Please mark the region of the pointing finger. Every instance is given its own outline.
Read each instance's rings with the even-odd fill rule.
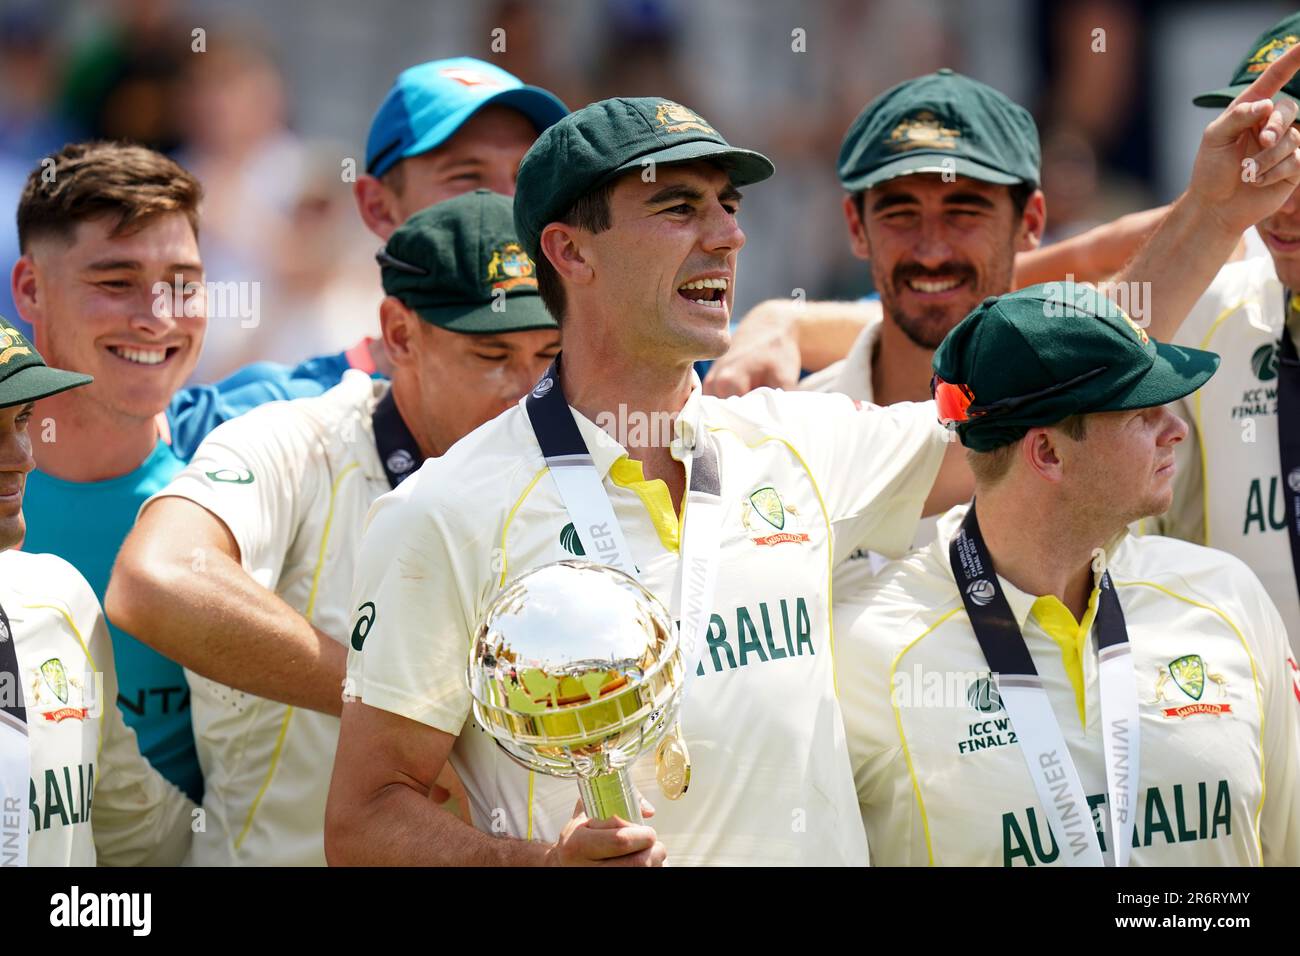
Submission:
[[[1281,56],[1274,60],[1264,72],[1245,90],[1229,104],[1230,108],[1242,102],[1270,99],[1282,89],[1293,77],[1300,68],[1300,43],[1289,49]]]

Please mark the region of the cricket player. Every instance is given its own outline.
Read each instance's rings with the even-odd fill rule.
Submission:
[[[30,430],[35,400],[88,384],[90,377],[48,367],[18,330],[0,318],[6,358],[0,366],[0,614],[0,818],[0,866],[176,865],[190,844],[193,804],[142,758],[134,735],[115,706],[116,682],[112,646],[100,605],[85,579],[61,557],[15,551],[25,532],[23,498],[26,479],[34,467]]]
[[[511,202],[498,194],[481,189],[420,211],[395,230],[380,257],[386,297],[380,314],[385,347],[394,364],[391,384],[354,371],[322,397],[262,406],[211,432],[185,470],[143,506],[138,524],[123,544],[107,597],[114,616],[145,642],[187,667],[196,740],[206,783],[203,806],[210,824],[196,838],[189,862],[201,865],[324,865],[323,822],[342,696],[340,676],[313,651],[319,643],[354,644],[351,587],[366,513],[375,500],[479,425],[513,406],[559,352],[559,333],[537,294],[536,272],[514,237]]]
[[[929,403],[877,408],[842,396],[764,392],[726,402],[702,396],[691,363],[725,351],[738,255],[746,239],[738,224],[739,188],[771,176],[772,164],[760,154],[733,147],[698,113],[663,98],[609,99],[578,110],[543,134],[521,164],[514,218],[524,249],[538,262],[540,293],[565,333],[564,355],[523,402],[479,429],[375,505],[367,524],[353,597],[356,626],[348,670],[358,700],[345,704],[325,829],[331,863],[575,863],[594,850],[614,864],[826,864],[866,864],[867,851],[847,761],[833,678],[829,573],[840,552],[864,545],[894,555],[906,548],[923,507],[964,498],[960,471],[935,483],[947,444]],[[682,727],[693,765],[689,792],[676,801],[655,799],[654,829],[625,820],[596,826],[573,809],[574,785],[524,772],[470,723],[465,670],[471,635],[484,607],[519,572],[575,554],[598,556],[635,574],[683,618],[682,633],[692,637]],[[476,830],[433,806],[423,793],[447,759],[465,784]],[[554,430],[562,430],[569,455],[589,454],[583,469],[556,477]],[[650,793],[655,767],[646,759],[632,769],[639,792]],[[574,497],[561,490],[574,474],[589,489]]]
[[[29,483],[29,511],[36,516],[27,548],[63,555],[87,577],[102,601],[116,554],[142,503],[176,476],[212,427],[266,401],[317,395],[336,384],[348,368],[381,373],[390,369],[379,339],[366,339],[344,353],[311,359],[294,369],[257,362],[215,387],[180,388],[193,369],[206,327],[204,300],[185,286],[204,280],[197,245],[199,185],[188,173],[157,153],[120,144],[70,146],[32,171],[18,213],[21,256],[12,273],[14,296],[23,318],[34,326],[37,343],[58,365],[95,374],[94,386],[42,403],[36,472]],[[422,64],[402,72],[377,113],[368,140],[367,170],[354,190],[361,216],[381,239],[422,206],[485,185],[511,191],[518,162],[540,130],[567,112],[556,97],[482,61],[459,58]],[[180,666],[110,624],[120,667],[121,706],[150,760],[195,799],[201,799],[203,784],[190,725],[190,693]],[[325,641],[312,652],[333,663],[335,699],[345,659],[334,641]]]
[[[1223,356],[1220,372],[1203,388],[1180,401],[1175,411],[1189,423],[1189,438],[1178,446],[1179,465],[1170,510],[1146,523],[1145,529],[1222,549],[1245,561],[1262,581],[1286,624],[1293,652],[1290,665],[1300,687],[1300,536],[1300,364],[1296,360],[1300,327],[1300,191],[1257,224],[1268,254],[1225,265],[1173,338],[1177,344],[1213,350]],[[1197,105],[1223,107],[1277,58],[1300,43],[1300,14],[1292,14],[1263,33],[1251,46],[1228,87],[1196,97]],[[1300,97],[1300,81],[1292,80],[1278,97],[1293,102]]]
[[[1188,428],[1167,406],[1205,384],[1219,364],[1216,354],[1158,343],[1106,297],[1070,284],[1048,284],[989,299],[952,331],[935,354],[935,387],[940,416],[955,426],[977,479],[974,502],[945,514],[933,543],[886,567],[869,586],[837,606],[837,670],[855,780],[875,862],[884,865],[1032,866],[1061,865],[1235,866],[1300,863],[1300,707],[1287,666],[1288,645],[1282,621],[1257,577],[1236,557],[1171,538],[1128,536],[1128,523],[1167,509],[1173,493],[1176,448]]]

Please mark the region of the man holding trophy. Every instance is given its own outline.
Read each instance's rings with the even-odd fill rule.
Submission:
[[[767,158],[729,145],[701,116],[674,102],[651,98],[604,100],[571,114],[541,135],[520,166],[515,201],[516,232],[538,268],[539,293],[563,329],[564,353],[522,403],[474,432],[373,506],[352,597],[356,615],[348,670],[357,700],[346,703],[326,820],[326,851],[331,862],[373,864],[516,864],[576,862],[708,864],[862,865],[867,847],[845,748],[831,619],[831,568],[857,547],[895,556],[906,550],[920,516],[969,498],[973,481],[955,442],[947,446],[932,402],[873,406],[840,395],[762,391],[724,401],[702,395],[691,365],[726,351],[738,252],[746,240],[736,221],[741,187],[772,175]],[[1191,202],[1165,221],[1134,265],[1165,309],[1186,311],[1223,258],[1186,240],[1210,232],[1202,210],[1281,202],[1293,153],[1278,141],[1289,120],[1260,100],[1232,112],[1203,140]],[[524,573],[576,555],[633,575],[680,623],[676,649],[645,641],[638,657],[624,630],[586,606],[609,601],[609,584],[585,586],[576,573],[543,588],[521,587]],[[597,798],[584,780],[584,804],[599,820],[571,811],[575,786],[548,773],[592,771],[599,734],[644,713],[641,736],[656,758],[627,765],[637,748],[613,754],[638,792],[661,791],[653,830],[640,823],[630,791]],[[466,786],[474,828],[438,809],[426,795],[448,759]],[[1255,184],[1238,178],[1237,133],[1260,129],[1264,173]],[[666,672],[680,677],[680,727],[668,727],[677,698],[656,691]],[[547,657],[549,634],[566,633],[564,659]]]
[[[539,290],[564,331],[564,355],[524,402],[470,435],[372,508],[353,594],[358,626],[348,667],[358,701],[346,703],[327,816],[326,849],[331,862],[424,864],[598,862],[701,864],[866,864],[867,848],[851,778],[834,680],[829,574],[844,549],[863,547],[898,555],[909,543],[947,448],[931,404],[861,405],[843,396],[763,392],[726,402],[702,396],[691,364],[726,351],[737,255],[746,238],[735,221],[741,187],[772,175],[766,157],[731,146],[698,114],[663,99],[617,99],[589,105],[544,134],[520,165],[515,230],[539,268]],[[636,576],[681,622],[682,725],[630,772],[639,793],[661,792],[653,830],[623,816],[598,823],[572,813],[575,785],[521,769],[472,721],[466,668],[472,637],[502,588],[528,569],[583,555]],[[601,657],[605,629],[589,624],[596,588],[573,587],[568,618],[576,656]],[[475,829],[430,804],[424,794],[447,758],[465,783]],[[652,715],[646,733],[662,730],[663,715]],[[959,487],[931,507],[963,497]]]

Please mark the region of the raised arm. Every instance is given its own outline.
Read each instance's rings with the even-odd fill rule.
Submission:
[[[801,370],[817,371],[844,357],[866,324],[881,313],[879,301],[857,302],[801,302],[779,299],[765,300],[748,312],[734,332],[732,345],[728,352],[714,362],[704,383],[705,393],[723,397],[744,394],[758,387],[792,388],[798,383]]]
[[[1145,287],[1150,332],[1159,340],[1170,340],[1188,313],[1233,251],[1243,232],[1278,209],[1300,183],[1300,133],[1292,127],[1298,109],[1289,98],[1275,104],[1270,100],[1300,68],[1300,49],[1297,45],[1278,58],[1204,130],[1188,189],[1180,196],[1145,245],[1115,279],[1115,297],[1132,299],[1133,290]]]

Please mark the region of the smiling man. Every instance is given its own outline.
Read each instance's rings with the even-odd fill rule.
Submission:
[[[36,472],[29,486],[29,508],[37,518],[28,547],[60,554],[79,568],[102,601],[116,553],[143,502],[167,483],[215,426],[267,401],[321,395],[351,368],[384,373],[392,370],[380,338],[366,338],[344,353],[313,358],[294,368],[256,362],[217,385],[177,389],[191,374],[206,325],[204,302],[156,293],[203,279],[197,247],[199,185],[185,170],[155,152],[123,144],[95,143],[70,145],[31,172],[17,213],[23,254],[11,274],[14,299],[41,344],[65,367],[92,372],[98,379],[87,395],[53,400],[41,410]],[[377,112],[368,138],[367,173],[359,178],[354,193],[361,216],[381,240],[421,207],[490,184],[510,194],[519,162],[540,130],[568,112],[556,97],[480,60],[461,58],[428,62],[402,72]],[[189,693],[181,667],[112,625],[121,679],[120,705],[151,761],[195,799],[202,799],[202,780],[190,726]],[[343,661],[328,638],[314,653],[334,667],[334,686],[342,679]]]
[[[353,595],[357,624],[348,666],[357,700],[346,703],[327,815],[326,847],[332,862],[536,864],[583,861],[593,847],[611,863],[744,864],[866,864],[867,851],[849,771],[832,671],[829,569],[843,550],[864,546],[895,554],[906,548],[935,480],[948,445],[930,403],[874,407],[842,396],[761,392],[726,402],[703,396],[692,363],[726,351],[738,256],[746,238],[738,223],[741,188],[774,172],[765,156],[731,146],[704,118],[678,103],[656,98],[602,100],[571,115],[543,134],[521,164],[514,217],[522,246],[537,263],[540,294],[564,331],[565,351],[530,396],[453,447],[372,508]],[[597,823],[573,812],[573,782],[531,777],[470,723],[465,668],[469,643],[481,613],[507,580],[528,569],[583,552],[635,573],[681,617],[689,686],[674,751],[693,760],[689,791],[658,800],[653,829],[636,820]],[[465,783],[476,831],[430,803],[424,793],[448,759]],[[652,426],[613,436],[596,423],[610,414],[630,423],[672,422],[665,441]],[[638,790],[648,792],[656,764],[647,758],[631,770]],[[930,503],[956,500],[944,483]]]
[[[516,404],[560,349],[557,326],[540,301],[531,261],[518,255],[509,199],[481,189],[420,211],[395,230],[380,257],[385,298],[380,314],[385,346],[394,363],[391,384],[354,371],[322,397],[266,405],[218,428],[204,442],[187,468],[142,507],[139,522],[123,544],[105,601],[114,619],[151,646],[184,665],[193,696],[193,721],[206,783],[207,829],[196,835],[191,862],[201,865],[323,865],[323,818],[342,704],[341,674],[355,608],[349,601],[365,517],[374,500],[404,480],[424,459],[440,455],[472,430]],[[195,553],[202,555],[202,571],[195,573]]]
[[[18,220],[22,256],[13,269],[12,286],[21,315],[33,328],[37,348],[59,366],[95,376],[93,385],[42,399],[34,422],[36,471],[28,481],[28,510],[33,519],[27,549],[56,553],[74,565],[102,598],[114,557],[142,499],[163,486],[182,465],[175,448],[163,439],[158,420],[196,364],[206,325],[205,303],[156,293],[155,284],[201,283],[204,277],[197,243],[199,184],[189,173],[158,153],[139,147],[105,143],[68,146],[32,172],[19,205]],[[139,736],[142,751],[163,774],[195,798],[202,795],[202,783],[191,734],[188,693],[179,667],[117,628],[110,627],[119,671],[119,702],[127,722]]]

